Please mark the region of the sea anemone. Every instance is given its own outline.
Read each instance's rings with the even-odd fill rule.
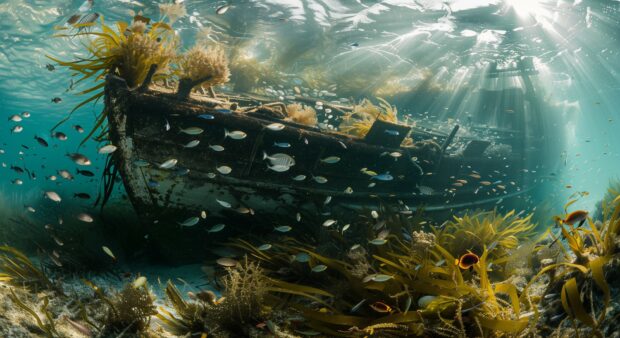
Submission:
[[[298,103],[294,103],[286,106],[286,109],[288,116],[286,119],[294,122],[310,126],[316,126],[318,122],[316,112],[313,108],[308,106],[304,106]]]
[[[230,74],[227,57],[223,49],[218,46],[212,46],[208,48],[197,45],[182,55],[178,60],[178,64],[180,75],[178,93],[179,97],[184,99],[188,98],[191,91],[195,86],[201,85],[210,87],[228,82]]]

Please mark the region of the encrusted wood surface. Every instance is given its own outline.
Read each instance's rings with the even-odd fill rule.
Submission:
[[[108,80],[106,96],[112,142],[119,146],[119,166],[130,197],[139,212],[153,216],[162,210],[172,210],[192,216],[203,209],[215,214],[241,207],[251,208],[259,212],[284,212],[283,207],[299,206],[333,197],[332,203],[352,207],[373,207],[382,203],[406,205],[412,209],[424,205],[429,210],[443,210],[451,208],[474,207],[495,202],[498,198],[519,195],[518,190],[504,196],[484,192],[477,194],[475,185],[461,187],[447,205],[444,191],[455,181],[449,176],[464,177],[475,167],[483,175],[499,170],[516,174],[516,168],[503,168],[506,161],[484,158],[443,157],[440,168],[434,168],[435,157],[425,149],[411,148],[390,149],[368,144],[357,138],[328,132],[254,113],[223,112],[211,102],[179,101],[174,95],[153,91],[142,93],[129,92],[121,79]],[[268,168],[269,162],[262,158],[264,154],[286,153],[294,157],[296,164],[285,172],[276,172]],[[362,167],[380,174],[390,173],[394,180],[381,181],[362,172]],[[232,131],[241,130],[248,136],[240,141],[225,137],[225,129]],[[170,159],[177,159],[178,163],[174,169],[159,169],[158,165]],[[286,126],[282,131],[270,131],[265,127],[276,120]],[[179,131],[190,127],[199,127],[205,131],[198,135],[188,135]],[[320,160],[336,155],[341,161],[331,164]],[[217,172],[223,165],[232,168],[232,173],[225,175]],[[191,148],[183,147],[192,140],[200,140],[199,146]],[[435,193],[420,193],[418,186],[430,187]],[[212,150],[209,145],[222,145],[226,150],[219,152]],[[284,142],[291,143],[291,148],[280,148],[274,144]],[[388,154],[396,151],[403,154],[397,160]],[[213,120],[200,118],[201,113],[213,115]],[[305,180],[297,181],[292,179],[298,175],[306,175]],[[327,178],[327,183],[318,183],[316,178]],[[149,162],[150,166],[139,166],[142,161]],[[182,169],[189,169],[189,173],[181,173]],[[172,128],[166,131],[166,123]]]

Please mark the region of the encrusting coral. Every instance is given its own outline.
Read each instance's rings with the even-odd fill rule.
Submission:
[[[223,49],[216,45],[207,48],[200,46],[195,46],[178,58],[177,63],[179,70],[179,84],[177,93],[180,98],[184,99],[188,98],[193,88],[199,85],[210,87],[228,82],[230,74],[227,57]]]

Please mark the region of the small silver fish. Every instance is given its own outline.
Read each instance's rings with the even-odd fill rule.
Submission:
[[[223,146],[219,145],[210,145],[209,148],[217,152],[220,152],[225,150],[225,148]]]
[[[83,154],[77,153],[68,153],[66,156],[70,158],[75,163],[79,165],[86,166],[88,166],[92,164],[90,160],[85,156]]]
[[[177,222],[179,225],[189,227],[196,225],[199,222],[200,218],[195,216],[187,219],[182,222]]]
[[[331,219],[327,219],[329,220],[324,221],[322,225],[325,227],[329,227],[337,223],[337,220]]]
[[[370,244],[378,246],[383,245],[387,243],[387,240],[385,239],[380,238],[376,238],[368,242],[370,243]]]
[[[340,157],[336,156],[329,156],[329,157],[321,159],[320,161],[324,163],[330,164],[334,164],[340,161]]]
[[[106,246],[102,246],[102,250],[109,256],[114,260],[116,260],[116,258],[112,251]]]
[[[257,249],[261,251],[265,251],[270,249],[271,247],[272,249],[272,245],[270,244],[264,244],[260,246]]]
[[[292,227],[290,226],[277,226],[279,227],[275,227],[274,230],[280,232],[284,233],[288,232],[292,230]]]
[[[45,194],[46,197],[51,200],[57,203],[59,203],[61,202],[61,198],[56,192],[52,191],[46,191]]]
[[[229,4],[221,6],[216,9],[216,14],[218,15],[222,15],[226,13],[229,10],[230,6],[231,5],[227,5]]]
[[[281,123],[279,123],[275,122],[277,123],[272,123],[266,126],[266,128],[272,131],[280,131],[284,129],[285,127],[285,125]]]
[[[220,231],[224,229],[225,228],[225,224],[221,224],[223,223],[215,225],[210,229],[207,231],[210,233],[215,233]]]
[[[326,178],[322,176],[314,176],[313,178],[317,183],[322,184],[326,183],[328,181],[327,178]]]
[[[225,138],[229,137],[232,139],[237,140],[241,140],[247,137],[247,135],[245,132],[241,131],[233,131],[231,132],[226,129],[224,130],[225,136]]]
[[[292,178],[293,180],[297,181],[301,181],[305,180],[306,176],[307,175],[303,175],[302,174],[298,175]]]
[[[20,115],[16,114],[12,115],[11,115],[8,120],[11,121],[16,122],[20,122],[22,121],[22,117]]]
[[[198,135],[204,132],[205,131],[201,128],[197,127],[188,127],[190,128],[180,129],[180,132],[184,133],[188,135]]]
[[[166,161],[159,165],[159,168],[164,169],[169,169],[175,166],[178,162],[178,160],[176,159],[170,159]]]
[[[80,213],[77,215],[77,219],[83,222],[90,223],[92,223],[94,220],[92,216],[86,213]]]
[[[186,144],[182,146],[185,148],[193,148],[199,145],[200,141],[198,140],[193,140],[189,142]]]
[[[222,207],[227,208],[231,208],[232,205],[228,202],[217,199],[216,198],[216,202],[218,202]]]
[[[21,133],[23,131],[23,127],[21,126],[18,125],[14,126],[11,130],[12,133]]]
[[[227,175],[231,173],[232,172],[232,168],[228,166],[224,165],[216,168],[217,171],[224,175]]]
[[[109,144],[98,149],[98,153],[101,154],[107,154],[112,153],[117,150],[117,147],[115,145]]]
[[[315,266],[311,269],[312,271],[313,272],[322,272],[326,270],[327,268],[327,266],[322,264],[320,264]]]
[[[350,224],[347,224],[343,226],[341,232],[342,233],[343,233],[350,228]]]

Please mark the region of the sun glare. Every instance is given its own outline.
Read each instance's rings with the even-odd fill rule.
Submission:
[[[533,16],[537,16],[540,12],[542,10],[540,0],[507,0],[507,4],[514,9],[517,14],[522,17]]]

